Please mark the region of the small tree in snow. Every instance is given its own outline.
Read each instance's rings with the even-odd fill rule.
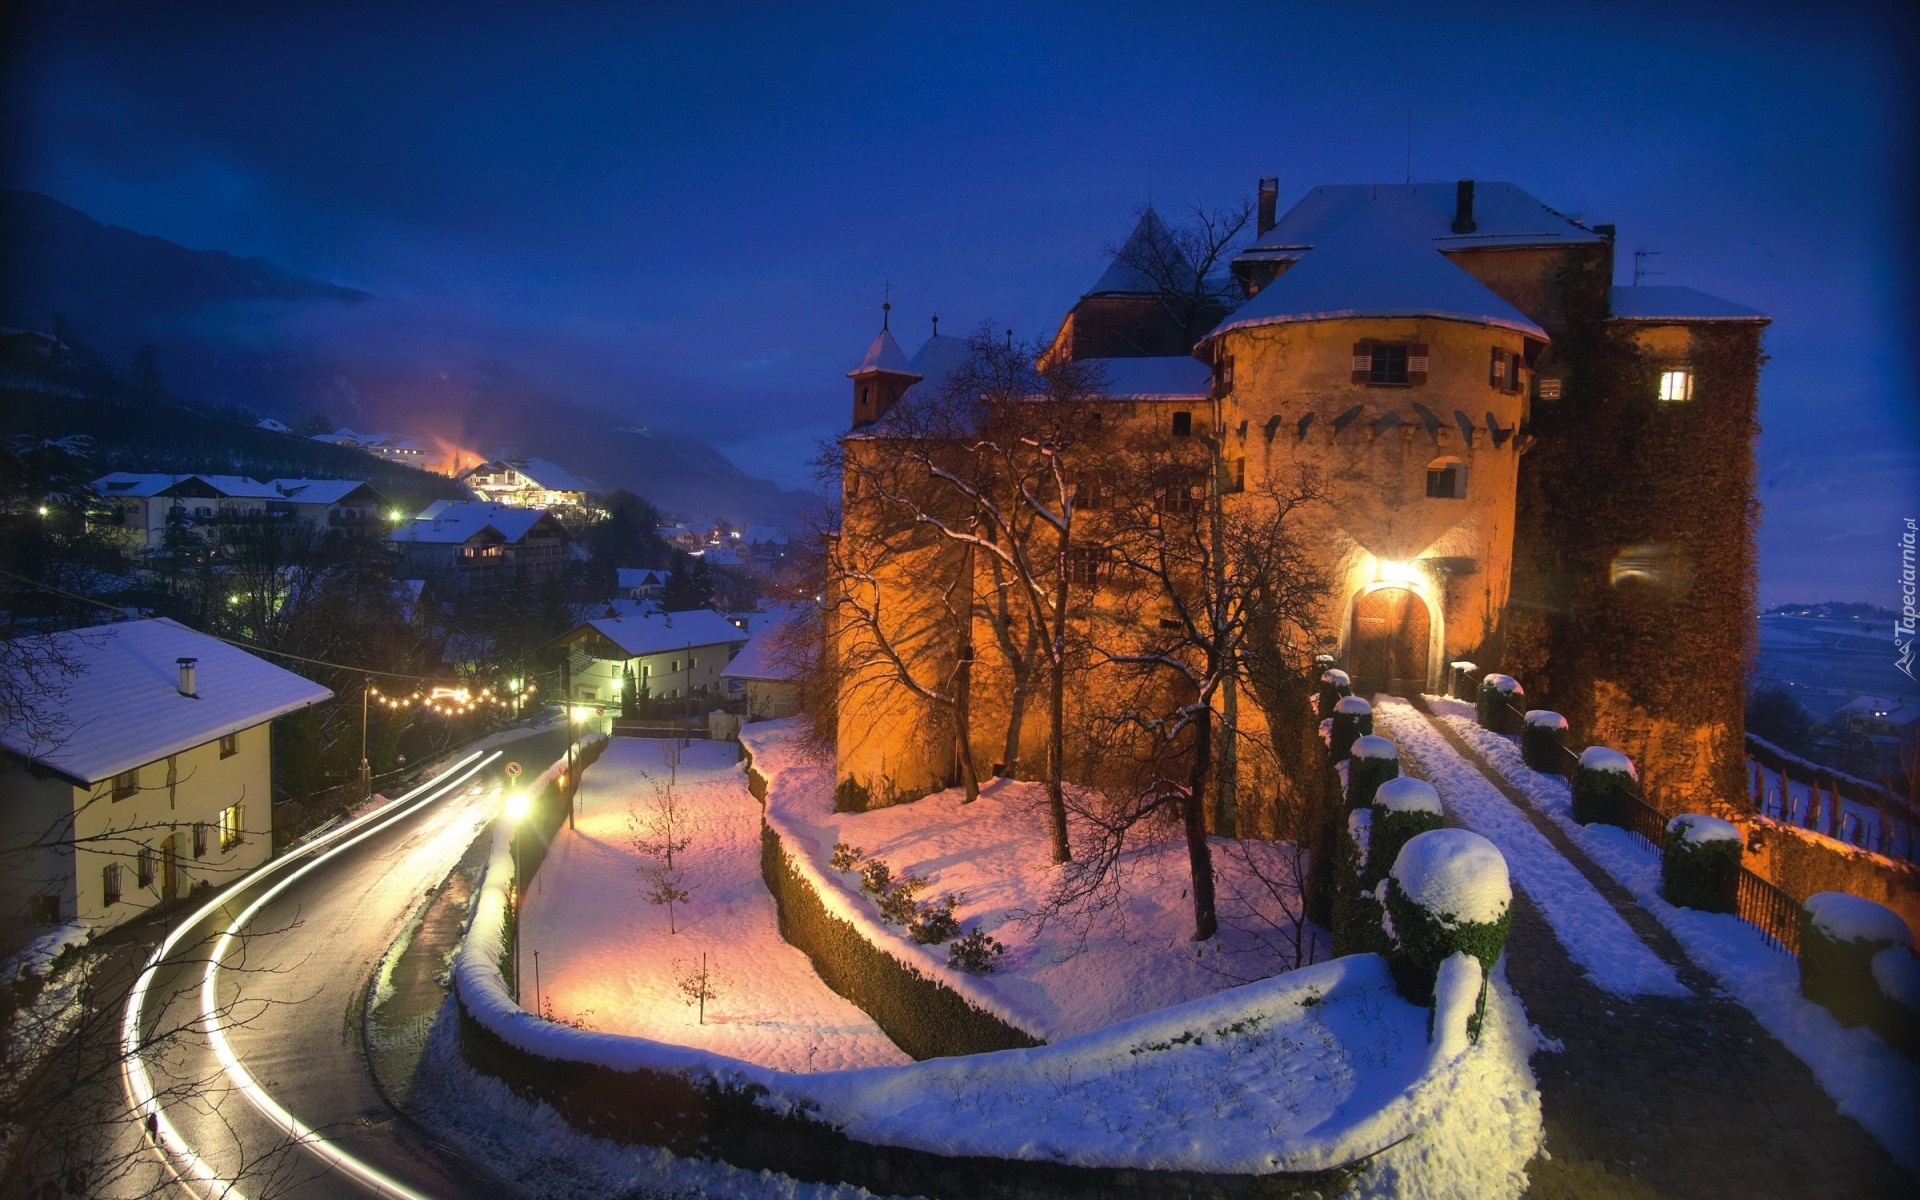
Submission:
[[[678,987],[687,1005],[697,1007],[698,1023],[703,1024],[706,1003],[717,999],[729,981],[714,967],[710,965],[707,954],[703,951],[696,965],[691,959],[673,959],[673,965]]]
[[[649,903],[667,907],[670,934],[677,934],[675,906],[690,899],[690,888],[683,873],[675,865],[675,855],[691,845],[691,817],[679,803],[675,783],[682,750],[677,743],[669,741],[662,744],[663,760],[669,770],[667,779],[650,779],[654,795],[644,810],[630,809],[627,816],[627,841],[637,855],[652,860],[638,867],[643,883],[643,894]]]

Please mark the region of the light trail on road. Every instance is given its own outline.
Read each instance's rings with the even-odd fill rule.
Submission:
[[[122,1085],[135,1118],[147,1126],[168,1168],[183,1185],[229,1200],[247,1200],[235,1180],[227,1180],[192,1148],[159,1103],[142,1050],[140,1031],[150,985],[159,968],[183,939],[224,906],[288,867],[299,865],[263,893],[222,930],[203,977],[201,1018],[214,1050],[234,1087],[268,1120],[300,1146],[379,1194],[401,1200],[431,1200],[322,1138],[280,1105],[257,1083],[233,1053],[219,1021],[215,985],[219,964],[241,928],[267,903],[301,877],[339,853],[450,794],[503,754],[499,749],[483,755],[479,751],[455,764],[446,774],[256,870],[227,893],[205,905],[176,927],[148,960],[128,996],[122,1028]]]

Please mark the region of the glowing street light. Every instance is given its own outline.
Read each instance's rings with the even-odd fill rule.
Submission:
[[[520,994],[520,956],[521,946],[520,909],[524,894],[524,882],[521,869],[521,855],[522,827],[529,810],[529,801],[526,793],[517,787],[511,787],[506,796],[503,814],[512,828],[511,842],[514,868],[513,912],[514,974],[514,995],[517,1001]]]

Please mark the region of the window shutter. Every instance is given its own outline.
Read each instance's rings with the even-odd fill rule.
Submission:
[[[1422,343],[1413,343],[1408,350],[1408,384],[1413,385],[1422,385],[1426,383],[1429,364],[1429,347]]]
[[[1351,382],[1358,384],[1370,383],[1372,363],[1370,344],[1366,342],[1359,342],[1354,345],[1352,355],[1352,373]]]
[[[1489,377],[1489,386],[1504,387],[1504,354],[1502,350],[1496,347],[1491,350]]]

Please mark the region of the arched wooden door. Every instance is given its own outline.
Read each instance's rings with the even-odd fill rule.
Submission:
[[[1424,690],[1428,677],[1430,615],[1424,601],[1414,592],[1401,588],[1384,588],[1359,597],[1354,608],[1350,661],[1356,695],[1368,696],[1377,691],[1414,694]]]

